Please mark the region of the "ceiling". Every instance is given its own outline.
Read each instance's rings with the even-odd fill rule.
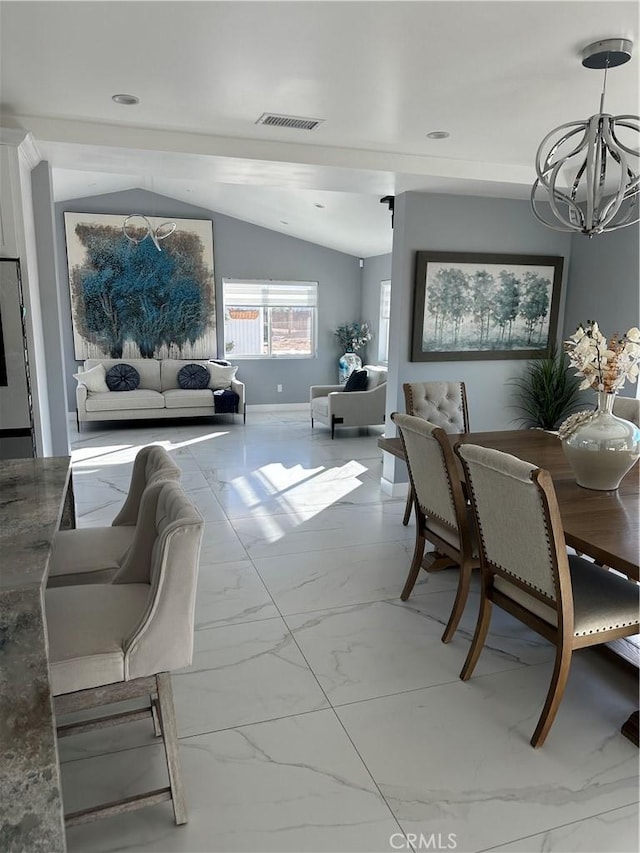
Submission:
[[[613,0],[501,0],[350,2],[241,2],[161,2],[14,2],[0,3],[0,87],[2,124],[31,131],[43,156],[52,164],[56,201],[140,187],[365,258],[391,250],[390,215],[379,197],[414,190],[527,199],[538,142],[553,127],[597,112],[603,74],[581,67],[580,50],[592,41],[617,36],[638,40],[638,3]],[[639,112],[638,57],[631,62],[610,72],[605,107],[612,114]],[[264,112],[323,119],[317,129],[309,132],[254,124]],[[120,106],[110,100],[114,93],[131,93],[141,99],[137,106]],[[427,139],[427,132],[448,130],[447,140]]]

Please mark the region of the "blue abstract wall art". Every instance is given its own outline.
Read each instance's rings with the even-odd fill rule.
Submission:
[[[160,252],[151,239],[143,239],[148,229],[127,227],[128,233],[140,242],[129,240],[122,231],[125,215],[64,213],[75,354],[77,360],[105,357],[118,358],[209,358],[217,355],[212,223],[208,220],[173,219],[177,227],[171,235],[162,241]],[[167,218],[148,217],[152,226],[156,227]]]

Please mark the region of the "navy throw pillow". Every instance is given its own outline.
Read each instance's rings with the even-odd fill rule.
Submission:
[[[120,363],[113,366],[106,372],[105,381],[110,391],[130,391],[134,390],[139,386],[140,380],[140,376],[137,370],[131,365],[124,363]]]
[[[179,371],[177,377],[178,384],[181,389],[191,390],[196,389],[204,389],[208,387],[210,379],[210,374],[206,367],[193,363],[183,366]]]
[[[344,388],[344,392],[361,391],[365,391],[367,384],[367,370],[354,370],[349,376]]]

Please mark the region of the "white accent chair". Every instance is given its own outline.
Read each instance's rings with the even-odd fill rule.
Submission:
[[[420,418],[394,412],[391,417],[398,428],[405,453],[412,491],[415,496],[416,538],[414,553],[408,576],[401,597],[403,601],[408,599],[422,567],[430,572],[439,571],[455,565],[459,566],[458,586],[455,601],[441,641],[447,643],[452,639],[464,610],[468,596],[472,571],[479,566],[478,550],[474,527],[463,492],[460,471],[449,441],[444,430]],[[426,541],[434,545],[435,551],[427,555],[426,566],[423,561]]]
[[[160,482],[147,487],[142,498],[136,541],[112,583],[60,587],[46,590],[45,603],[49,644],[50,674],[59,737],[156,715],[156,733],[163,736],[170,786],[65,816],[65,825],[70,826],[172,799],[176,824],[186,823],[187,815],[179,759],[177,733],[169,671],[188,666],[192,662],[196,583],[204,522],[177,482]],[[59,724],[62,716],[126,700],[151,697],[149,708],[117,713],[87,721]]]
[[[129,491],[125,502],[109,527],[95,527],[58,531],[53,542],[49,565],[48,588],[54,587],[90,583],[108,583],[115,576],[128,550],[133,544],[143,492],[150,484],[165,480],[181,480],[181,470],[164,448],[158,445],[149,445],[139,450],[134,461]]]
[[[473,641],[460,676],[465,681],[472,675],[487,636],[493,604],[499,606],[556,645],[555,666],[545,702],[531,742],[532,747],[539,747],[544,743],[558,710],[567,682],[573,651],[638,633],[639,588],[636,584],[589,561],[567,554],[561,517],[551,476],[547,471],[502,452],[469,444],[458,444],[455,449],[464,466],[479,538],[482,575],[481,605]]]
[[[427,382],[403,383],[406,414],[424,419],[434,425],[440,427],[447,433],[462,433],[469,432],[468,411],[465,382],[450,382],[431,381]],[[410,518],[414,500],[413,490],[410,485],[402,524],[407,526]]]
[[[313,429],[316,420],[331,428],[331,439],[335,438],[335,426],[365,426],[383,424],[385,419],[387,376],[387,367],[372,365],[364,365],[362,369],[367,371],[367,387],[365,391],[344,392],[344,385],[332,385],[310,386],[310,395],[311,425]]]

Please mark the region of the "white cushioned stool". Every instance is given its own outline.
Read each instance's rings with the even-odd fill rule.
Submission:
[[[134,539],[142,495],[148,485],[160,481],[181,479],[181,470],[160,445],[149,445],[139,450],[134,461],[130,488],[125,502],[109,527],[93,527],[60,531],[55,536],[49,561],[48,587],[53,587],[91,583],[108,583],[113,579]]]
[[[163,736],[170,786],[65,816],[65,824],[69,826],[172,799],[176,824],[186,823],[187,817],[179,760],[177,734],[169,671],[190,665],[192,660],[196,582],[204,522],[177,481],[153,483],[145,489],[140,508],[137,538],[112,583],[61,587],[46,590],[45,603],[50,654],[50,670],[56,720],[64,715],[130,699],[151,696],[150,707],[58,726],[59,737],[155,715],[156,733]]]

